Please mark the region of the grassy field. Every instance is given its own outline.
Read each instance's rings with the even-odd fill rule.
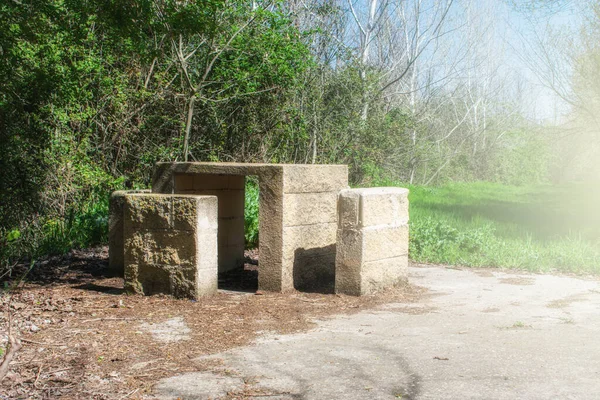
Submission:
[[[409,186],[411,226],[410,257],[416,261],[471,266],[512,268],[543,272],[556,271],[600,274],[600,187],[580,184],[552,186],[516,187],[481,182],[474,183],[451,184],[440,187],[427,187]]]

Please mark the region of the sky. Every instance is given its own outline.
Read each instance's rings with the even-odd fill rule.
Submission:
[[[538,123],[557,124],[563,123],[570,108],[540,78],[543,66],[534,65],[537,60],[531,60],[539,41],[549,37],[552,31],[575,38],[583,23],[586,0],[455,0],[445,24],[448,33],[441,40],[450,51],[442,51],[433,44],[427,47],[421,58],[423,64],[435,65],[438,69],[433,73],[448,79],[439,79],[444,85],[452,76],[453,60],[458,60],[458,68],[474,69],[474,79],[486,79],[486,73],[494,74],[495,80],[490,85],[504,85],[502,90],[507,90],[508,96],[518,92],[521,103],[521,109],[526,118]],[[366,27],[370,0],[351,0],[362,24]],[[422,0],[422,10],[441,10],[446,1],[433,0]],[[357,46],[358,31],[351,17],[348,22],[351,27],[345,40]],[[432,14],[425,11],[421,19],[423,25],[422,30],[435,24],[437,14]],[[409,14],[413,3],[399,1],[394,4],[403,4]],[[506,89],[505,81],[512,83],[513,88]],[[401,27],[401,21],[394,21]],[[539,7],[530,7],[536,3]],[[486,57],[489,61],[481,61]],[[465,51],[474,53],[469,55]]]
[[[536,37],[545,38],[553,32],[558,32],[562,35],[569,35],[574,38],[582,26],[586,9],[582,6],[583,2],[571,1],[561,1],[558,6],[545,8],[536,11],[526,10],[521,7],[506,6],[506,13],[500,22],[501,28],[505,33],[505,37],[499,39],[507,42],[510,51],[507,55],[507,63],[527,82],[528,88],[524,101],[525,114],[530,119],[538,123],[559,124],[564,121],[566,115],[569,111],[569,107],[540,77],[541,68],[532,65],[530,56],[533,52],[530,46],[536,46]],[[520,2],[522,6],[524,2]]]

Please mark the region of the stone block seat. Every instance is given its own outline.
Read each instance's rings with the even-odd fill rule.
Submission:
[[[213,196],[201,196],[146,193],[125,193],[122,202],[124,275],[126,291],[149,295],[160,293],[169,294],[179,297],[196,299],[201,296],[214,294],[217,290],[217,198]]]
[[[407,280],[409,219],[408,208],[408,190],[401,188],[367,188],[342,190],[339,195],[338,212],[337,249],[335,279],[335,289],[336,293],[360,296],[372,293]]]

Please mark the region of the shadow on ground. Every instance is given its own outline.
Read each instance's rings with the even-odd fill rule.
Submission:
[[[253,293],[258,290],[258,256],[256,251],[245,251],[245,257],[244,264],[242,268],[235,269],[224,273],[220,273],[218,279],[218,289],[231,291]]]
[[[64,255],[52,256],[44,257],[36,260],[33,266],[28,262],[16,265],[13,269],[11,273],[3,278],[2,282],[15,282],[23,279],[30,283],[41,285],[70,284],[76,285],[79,284],[81,289],[105,292],[108,293],[113,291],[117,288],[111,287],[98,287],[89,283],[100,278],[115,278],[119,276],[108,268],[108,248],[106,247],[81,250],[73,250]]]

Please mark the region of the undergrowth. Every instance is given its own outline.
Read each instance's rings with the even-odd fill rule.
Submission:
[[[247,249],[252,249],[258,247],[259,233],[259,194],[258,181],[254,177],[249,177],[246,179],[245,194],[245,243]]]
[[[107,198],[94,203],[87,204],[80,210],[71,209],[64,218],[50,218],[43,220],[37,220],[20,228],[16,228],[6,232],[0,232],[4,239],[0,251],[0,259],[8,263],[18,260],[23,261],[36,258],[44,255],[63,254],[74,248],[84,248],[106,243],[108,242],[108,195]]]
[[[122,188],[122,179],[104,179],[99,183],[96,176],[89,176],[85,186],[80,187],[80,193],[75,200],[56,208],[64,211],[54,210],[45,214],[34,215],[30,220],[21,221],[20,225],[7,228],[0,228],[0,277],[9,272],[11,268],[18,262],[30,262],[42,256],[64,254],[72,249],[81,248],[87,248],[108,243],[108,230],[109,198],[112,191]]]

